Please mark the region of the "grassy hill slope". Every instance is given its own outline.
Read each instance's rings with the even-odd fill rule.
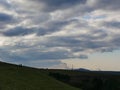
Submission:
[[[65,84],[54,79],[50,77],[46,74],[45,74],[41,71],[36,69],[20,66],[4,63],[0,62],[0,90],[79,90],[75,88]]]

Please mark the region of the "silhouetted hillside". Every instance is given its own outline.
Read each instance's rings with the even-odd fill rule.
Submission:
[[[11,64],[0,62],[0,90],[79,90],[75,88],[63,83],[52,78],[46,74],[42,71],[41,71],[38,69],[33,68],[25,67],[21,65],[17,65]]]

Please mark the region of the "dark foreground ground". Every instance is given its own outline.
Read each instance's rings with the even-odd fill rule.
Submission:
[[[68,70],[54,70],[50,69],[52,70],[42,70],[45,72],[50,76],[54,77],[52,78],[56,78],[56,79],[66,83],[70,85],[75,87],[80,88],[83,90],[120,90],[120,72],[108,71],[84,71]]]
[[[120,72],[97,71],[85,71],[67,70],[43,69],[39,69],[27,67],[20,65],[16,65],[0,62],[0,90],[120,90]]]

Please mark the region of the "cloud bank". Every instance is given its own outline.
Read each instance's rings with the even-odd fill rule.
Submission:
[[[0,0],[0,40],[1,38],[0,45],[0,59],[4,61],[8,61],[25,63],[29,63],[39,61],[43,61],[41,62],[47,63],[46,61],[52,60],[56,62],[55,65],[59,65],[61,64],[60,60],[67,59],[73,59],[77,58],[81,59],[85,59],[89,58],[89,54],[95,53],[98,52],[111,52],[115,50],[120,48],[120,18],[120,9],[120,0]],[[54,63],[50,64],[52,66],[53,64]]]

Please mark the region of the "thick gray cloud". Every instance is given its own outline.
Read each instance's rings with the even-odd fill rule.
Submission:
[[[108,10],[119,10],[120,6],[119,3],[120,5],[120,1],[118,0],[97,0],[95,4],[97,4],[95,6],[99,9],[100,8]]]
[[[76,1],[70,0],[33,0],[35,1],[30,0],[33,2],[39,3],[43,3],[44,5],[43,10],[46,11],[54,11],[59,9],[62,10],[60,9],[65,9],[70,7],[71,8],[74,6],[82,4],[85,4],[87,0],[74,0]]]
[[[0,13],[0,22],[8,22],[12,20],[14,18],[10,15],[8,15],[4,13]]]
[[[67,5],[68,3],[68,5],[81,4],[81,3],[84,4],[86,3],[86,0],[75,0],[77,1],[69,0],[56,0],[58,1],[54,0],[35,0],[38,1],[43,2],[47,4],[48,5],[58,7],[63,5]]]
[[[39,28],[38,32],[37,33],[38,37],[39,36],[47,34],[51,34],[51,33],[60,31],[62,27],[66,26],[67,25],[72,22],[74,21],[71,20],[69,21],[53,21],[52,23],[52,21],[48,23],[46,27],[48,28]]]
[[[17,22],[17,21],[14,16],[11,15],[6,13],[0,13],[0,29],[2,29],[3,32],[3,29],[5,29],[7,25],[16,24]],[[0,31],[1,31],[1,30],[0,30]]]
[[[30,34],[34,32],[34,28],[29,28],[31,29],[28,28],[20,27],[16,27],[12,29],[10,29],[7,31],[3,32],[3,35],[11,37],[9,36],[22,36]]]
[[[120,0],[0,0],[0,25],[0,40],[1,38],[0,45],[0,56],[1,60],[7,61],[27,63],[31,65],[30,63],[37,62],[35,61],[43,62],[43,67],[49,66],[50,67],[55,64],[57,65],[61,65],[62,67],[60,60],[65,59],[74,59],[78,58],[81,59],[85,59],[89,58],[88,54],[99,52],[111,52],[115,50],[120,48],[120,29],[119,31],[120,25],[120,19],[119,21],[120,15],[119,17],[120,12],[119,8]],[[37,66],[39,65],[33,64]],[[53,60],[52,62],[50,61]]]
[[[119,30],[120,26],[120,22],[118,21],[114,21],[110,22],[105,22],[101,25],[104,25],[109,28],[116,28],[117,29],[118,28]]]
[[[37,36],[42,36],[48,34],[54,33],[59,31],[63,28],[61,27],[64,27],[69,24],[77,21],[73,20],[70,20],[68,21],[60,21],[56,22],[58,21],[48,22],[46,27],[24,27],[20,26],[12,28],[13,29],[8,29],[8,30],[3,32],[2,34],[6,36],[12,36],[10,37],[15,36],[23,36],[35,33]],[[7,20],[9,21],[8,18]]]

